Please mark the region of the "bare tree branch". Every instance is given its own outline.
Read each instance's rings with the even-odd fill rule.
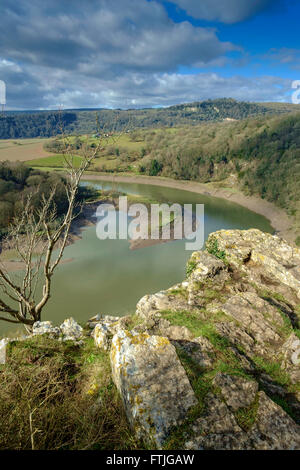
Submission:
[[[43,188],[38,188],[35,193],[30,194],[24,201],[21,213],[15,218],[8,231],[7,244],[12,244],[24,266],[19,282],[16,276],[11,276],[0,263],[0,296],[2,291],[4,297],[0,299],[0,312],[8,314],[10,318],[0,317],[0,320],[32,326],[35,322],[40,320],[42,311],[51,296],[52,278],[55,271],[62,259],[67,244],[72,222],[79,214],[77,202],[78,191],[81,179],[85,171],[89,168],[102,146],[102,141],[100,137],[95,148],[91,149],[88,145],[82,146],[79,164],[74,155],[70,138],[64,134],[63,127],[61,127],[62,140],[65,148],[63,152],[66,171],[66,177],[65,188],[68,204],[67,210],[60,221],[57,220],[57,212],[55,204],[56,186],[52,187],[49,194],[40,194]],[[33,199],[39,195],[40,199],[39,209],[34,209]],[[42,291],[38,299],[36,293],[40,282],[42,286]]]

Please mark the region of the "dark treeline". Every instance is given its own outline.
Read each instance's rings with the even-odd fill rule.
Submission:
[[[173,106],[165,108],[132,110],[81,110],[67,111],[60,113],[56,112],[9,112],[0,117],[0,139],[46,137],[50,137],[60,133],[61,123],[65,132],[82,134],[97,132],[96,114],[98,115],[100,127],[109,132],[137,128],[177,127],[186,125],[193,126],[206,121],[221,121],[225,119],[231,119],[238,120],[265,114],[276,114],[293,110],[295,105],[287,105],[283,107],[274,103],[267,105],[253,103],[241,102],[226,98]]]
[[[0,139],[34,138],[37,137],[50,137],[61,133],[61,129],[66,129],[70,132],[75,121],[76,121],[77,117],[75,113],[58,113],[53,112],[49,113],[45,112],[38,112],[36,113],[21,113],[0,115]]]

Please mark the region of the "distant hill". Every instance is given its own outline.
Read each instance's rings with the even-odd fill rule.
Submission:
[[[153,108],[125,110],[90,109],[68,110],[60,113],[52,111],[37,111],[8,112],[0,117],[0,139],[46,137],[50,137],[60,133],[61,123],[65,132],[70,134],[75,133],[81,134],[97,132],[96,120],[96,113],[99,118],[100,127],[108,131],[124,129],[169,127],[188,126],[210,121],[237,120],[258,116],[280,114],[300,110],[300,106],[286,103],[255,103],[241,102],[226,98],[184,104],[163,108]]]

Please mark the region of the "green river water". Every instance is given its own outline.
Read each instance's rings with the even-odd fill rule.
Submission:
[[[129,243],[125,240],[110,240],[100,241],[96,236],[95,226],[90,226],[82,230],[82,238],[66,248],[64,256],[65,263],[59,266],[54,277],[52,295],[50,300],[43,312],[43,319],[51,320],[56,324],[72,315],[77,321],[85,321],[90,317],[98,313],[113,315],[123,315],[135,312],[135,305],[141,297],[169,287],[183,280],[185,275],[185,265],[192,252],[185,251],[185,241],[174,241],[133,251],[129,249]],[[205,205],[205,239],[212,232],[222,229],[241,229],[258,228],[264,231],[273,233],[273,229],[267,219],[238,205],[221,199],[205,196],[182,190],[140,184],[120,183],[113,188],[128,194],[143,195],[160,202],[193,203],[200,203]],[[90,182],[99,188],[111,189],[112,184],[108,182]],[[12,327],[2,322],[0,326],[0,336]]]

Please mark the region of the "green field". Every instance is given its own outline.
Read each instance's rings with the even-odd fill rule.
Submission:
[[[38,159],[30,160],[26,162],[27,165],[35,167],[47,167],[51,169],[56,168],[64,168],[65,166],[65,157],[60,154],[56,154],[58,155],[53,155],[46,157]],[[78,156],[73,156],[72,159],[73,163],[76,168],[78,168],[82,159],[82,158]]]

